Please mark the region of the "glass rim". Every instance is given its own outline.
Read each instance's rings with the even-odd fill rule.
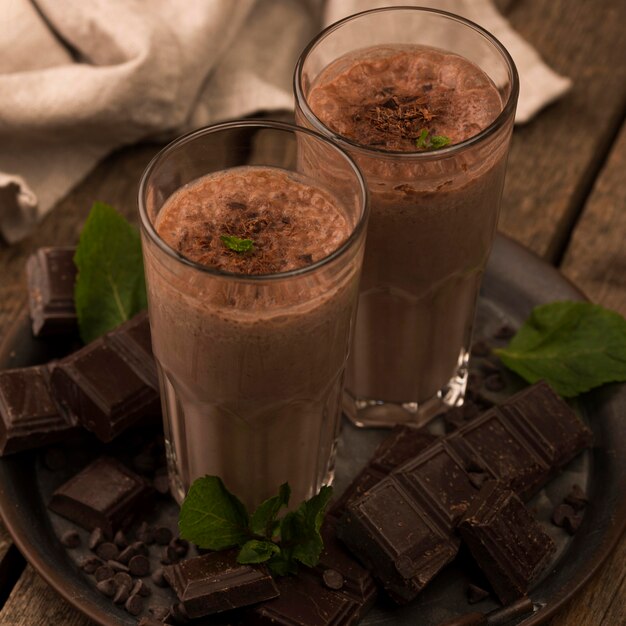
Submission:
[[[163,252],[171,258],[189,267],[209,275],[245,282],[264,282],[294,277],[308,274],[332,262],[346,253],[359,238],[365,229],[369,215],[369,193],[363,175],[353,159],[346,151],[318,132],[285,122],[250,119],[218,123],[189,132],[173,140],[159,151],[151,160],[141,176],[138,193],[138,205],[141,227],[150,239]],[[166,243],[158,234],[148,214],[145,199],[148,182],[155,169],[177,148],[200,137],[222,131],[247,127],[253,127],[293,133],[302,133],[322,142],[343,157],[354,174],[358,183],[360,200],[362,209],[358,221],[345,241],[328,255],[309,265],[291,270],[266,274],[245,274],[226,271],[198,263],[184,256]]]
[[[378,158],[433,160],[453,155],[481,142],[504,126],[515,110],[519,93],[519,77],[516,66],[509,52],[499,40],[487,30],[474,22],[456,14],[434,8],[413,6],[388,6],[363,11],[346,17],[328,26],[315,36],[303,50],[295,66],[293,81],[293,88],[297,104],[301,109],[305,117],[314,127],[316,131],[325,135],[348,151],[358,152],[370,157],[374,154]],[[431,151],[419,151],[411,152],[386,150],[358,143],[334,132],[323,123],[312,111],[302,89],[302,73],[305,61],[314,48],[329,35],[340,28],[345,24],[370,14],[394,11],[405,11],[435,14],[461,24],[474,30],[491,44],[502,56],[509,71],[511,82],[511,90],[507,100],[498,116],[485,128],[475,135],[461,142]]]

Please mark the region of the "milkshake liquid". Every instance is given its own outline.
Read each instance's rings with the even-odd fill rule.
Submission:
[[[355,399],[399,404],[412,411],[433,412],[447,392],[447,402],[454,403],[464,392],[463,367],[466,360],[478,290],[495,231],[503,183],[510,127],[489,141],[443,157],[437,150],[416,155],[420,138],[427,130],[427,141],[435,135],[448,137],[451,145],[467,140],[491,124],[502,110],[501,96],[489,78],[474,64],[460,56],[424,46],[397,45],[368,48],[343,56],[324,69],[314,82],[307,96],[308,107],[329,130],[360,145],[351,152],[364,174],[370,191],[371,211],[355,333],[345,386]],[[383,414],[379,422],[415,419],[403,411]],[[301,110],[297,111],[299,123],[307,125]]]
[[[240,167],[206,176],[178,190],[168,199],[157,217],[156,230],[166,243],[188,259],[230,274],[205,273],[181,264],[163,264],[153,242],[143,239],[154,351],[160,369],[169,460],[176,478],[174,493],[181,500],[194,479],[207,474],[217,475],[251,509],[277,492],[281,483],[289,481],[294,504],[314,494],[328,478],[334,461],[334,448],[339,426],[341,389],[356,295],[362,246],[355,250],[348,263],[331,261],[319,268],[298,275],[264,281],[259,277],[307,267],[334,252],[348,237],[355,226],[332,195],[290,172],[268,167]],[[254,240],[254,250],[246,254],[227,250],[220,237],[223,233]]]

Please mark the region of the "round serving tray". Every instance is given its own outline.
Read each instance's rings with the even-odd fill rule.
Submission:
[[[542,623],[563,605],[595,572],[614,547],[626,525],[626,465],[623,461],[626,453],[626,385],[608,385],[579,399],[575,406],[594,432],[594,447],[580,455],[529,503],[557,544],[557,552],[550,566],[531,592],[535,613],[509,622],[526,626]],[[22,453],[0,460],[0,514],[19,549],[42,577],[73,605],[97,623],[108,626],[135,625],[138,621],[97,591],[94,579],[81,571],[75,561],[88,552],[86,547],[70,550],[64,548],[58,538],[66,530],[75,526],[47,510],[47,505],[52,491],[91,459],[104,452],[129,460],[146,437],[146,430],[125,433],[113,445],[101,446],[88,434],[64,444],[72,460],[65,470],[52,472],[43,465],[41,451]],[[498,235],[484,278],[475,330],[476,337],[490,337],[504,323],[518,328],[535,305],[560,300],[585,299],[559,272],[512,240]],[[489,611],[498,605],[490,598],[470,607],[466,597],[466,585],[476,574],[461,557],[445,570],[409,605],[399,608],[382,599],[362,621],[362,625],[430,626],[471,611]],[[28,315],[25,310],[15,321],[0,346],[0,369],[44,363],[68,350],[68,342],[39,340],[32,337]],[[340,492],[365,463],[375,447],[387,432],[381,429],[359,429],[346,422],[341,436],[337,465],[336,492]],[[550,514],[575,482],[586,489],[589,499],[582,525],[573,537],[549,523]],[[146,518],[149,523],[166,524],[175,529],[177,509],[173,501],[164,499]],[[153,594],[145,604],[169,604],[175,600],[171,591],[153,587]],[[506,374],[507,392],[511,393],[523,383],[513,375]],[[206,625],[225,623],[215,617],[197,621]],[[86,546],[88,533],[81,530],[82,545]],[[431,428],[442,428],[436,421]]]

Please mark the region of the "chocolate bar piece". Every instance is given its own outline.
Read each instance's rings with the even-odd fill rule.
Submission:
[[[31,367],[0,371],[0,456],[46,445],[60,441],[78,429],[76,421],[61,411],[55,402],[49,386],[49,372],[47,366],[35,366]]]
[[[76,274],[76,269],[73,259],[76,248],[70,247],[46,247],[38,249],[28,260],[26,266],[29,297],[29,305],[32,322],[32,328],[34,336],[43,336],[74,332],[77,328],[77,320],[74,302],[74,286]]]
[[[95,433],[100,440],[108,442],[142,417],[159,414],[159,398],[156,368],[149,341],[149,323],[147,313],[143,312],[122,325],[55,364],[51,376],[51,384],[58,402],[80,421],[85,428]]]
[[[356,601],[360,606],[359,617],[363,617],[373,605],[377,596],[377,588],[372,575],[368,569],[364,567],[353,557],[341,543],[336,536],[336,528],[337,520],[327,516],[324,521],[321,530],[324,546],[315,570],[320,576],[324,585],[329,588],[339,592]]]
[[[345,595],[325,587],[315,578],[303,572],[295,576],[280,577],[276,582],[280,593],[279,597],[261,604],[246,612],[244,623],[250,626],[350,626],[358,623],[360,616],[360,605]]]
[[[132,472],[114,458],[100,457],[64,484],[53,493],[48,508],[88,530],[101,528],[109,539],[113,537],[115,531],[128,525],[136,511],[141,509],[152,493],[152,491],[144,479]]]
[[[247,565],[236,563],[237,550],[224,552],[216,552],[193,558],[163,568],[164,576],[182,603],[189,617],[196,618],[246,606],[277,597],[279,592],[266,567],[262,565]]]
[[[364,564],[370,568],[392,597],[399,602],[411,600],[455,554],[459,544],[453,539],[453,528],[469,506],[485,479],[498,479],[523,497],[527,497],[548,481],[555,472],[591,441],[591,432],[545,382],[540,382],[512,397],[499,407],[495,407],[429,447],[415,458],[397,469],[369,490],[359,499],[349,502],[338,526],[338,536]],[[543,413],[530,407],[544,407]]]
[[[546,567],[555,550],[555,545],[514,492],[493,481],[488,481],[483,487],[473,501],[458,527],[462,538],[501,601],[505,604],[524,596],[528,591],[532,583]]]
[[[416,456],[423,450],[440,438],[424,430],[404,425],[397,425],[392,430],[388,437],[384,439],[375,451],[372,457],[366,466],[349,485],[339,499],[333,503],[328,512],[330,516],[340,517],[348,503],[356,500],[393,470]]]

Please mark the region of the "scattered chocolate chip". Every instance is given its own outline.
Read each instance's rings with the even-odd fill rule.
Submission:
[[[132,590],[131,594],[133,595],[137,594],[143,597],[149,597],[153,591],[141,580],[137,580]]]
[[[130,573],[134,576],[144,577],[150,573],[150,565],[149,561],[147,557],[142,555],[136,555],[130,559],[129,566]]]
[[[164,495],[169,495],[169,479],[167,474],[161,474],[156,476],[153,481],[153,487],[159,494]]]
[[[131,595],[127,600],[124,605],[125,610],[132,615],[137,616],[142,612],[143,608],[143,600],[140,596],[136,595]]]
[[[153,605],[148,608],[149,613],[157,620],[165,621],[169,617],[170,613],[169,608],[164,606]]]
[[[151,579],[154,584],[160,587],[167,587],[168,584],[163,575],[163,568],[156,568],[151,575]]]
[[[576,512],[582,509],[588,504],[588,499],[585,493],[582,488],[578,484],[574,484],[571,489],[569,493],[564,497],[564,503],[569,504]]]
[[[117,561],[123,564],[128,564],[131,558],[137,554],[137,550],[131,544],[121,552],[118,557]]]
[[[123,564],[118,561],[113,560],[109,560],[105,563],[115,572],[127,573],[130,570],[127,566]]]
[[[108,597],[113,597],[117,591],[117,587],[113,579],[109,578],[98,582],[96,586],[99,591]]]
[[[502,377],[499,373],[495,373],[488,376],[485,380],[484,385],[487,390],[495,392],[503,390],[506,386],[504,381]]]
[[[133,585],[133,580],[131,576],[127,573],[123,572],[117,572],[113,577],[115,583],[119,586],[125,586],[130,589]]]
[[[131,547],[135,550],[135,554],[140,554],[146,556],[150,555],[149,554],[148,548],[146,544],[142,541],[137,541],[132,543],[129,547]]]
[[[79,560],[78,564],[80,568],[88,574],[92,574],[102,565],[102,561],[95,557],[84,557]]]
[[[335,590],[340,590],[344,585],[344,579],[340,572],[336,570],[328,568],[323,573],[323,580],[325,585],[329,588]]]
[[[116,604],[125,604],[128,599],[130,595],[129,587],[126,585],[118,586],[117,590],[113,598],[113,602]]]
[[[474,604],[481,601],[486,598],[491,594],[486,590],[476,585],[469,583],[467,590],[467,596],[469,604]]]
[[[485,357],[489,355],[491,351],[491,349],[488,344],[484,341],[481,340],[474,343],[471,348],[471,355],[475,357]]]
[[[515,330],[511,326],[507,325],[504,325],[499,328],[496,331],[493,335],[494,338],[500,340],[504,340],[512,338],[515,334]]]
[[[109,542],[106,542],[101,544],[97,547],[95,551],[98,557],[104,560],[116,560],[119,556],[120,552],[118,547],[113,543]]]
[[[44,455],[43,463],[46,468],[52,471],[57,471],[67,466],[67,458],[64,451],[59,448],[52,447],[47,449]]]
[[[139,541],[144,543],[150,546],[154,541],[154,534],[153,530],[146,522],[142,522],[142,523],[137,531],[136,536]]]
[[[92,550],[94,550],[100,545],[106,541],[106,538],[104,532],[101,528],[97,527],[91,533],[89,538],[88,547]]]
[[[154,530],[154,536],[155,542],[159,545],[168,545],[172,541],[173,537],[173,533],[169,528],[165,527],[159,527]]]
[[[67,548],[73,549],[79,547],[81,541],[80,536],[77,531],[73,530],[69,530],[64,532],[61,538],[61,543]]]
[[[555,507],[552,516],[552,522],[557,526],[566,529],[568,533],[573,535],[578,529],[582,521],[582,513],[577,514],[574,509],[570,504],[560,504]]]
[[[126,537],[123,531],[118,530],[114,536],[113,543],[121,550],[125,548],[129,545]]]
[[[189,550],[190,544],[186,539],[175,538],[170,542],[170,546],[174,548],[176,552],[181,558],[186,556]]]
[[[110,567],[106,565],[102,565],[96,569],[94,575],[97,582],[103,581],[113,577],[115,572]]]
[[[162,564],[168,564],[177,563],[181,558],[178,554],[176,548],[169,544],[165,549],[161,561]]]

